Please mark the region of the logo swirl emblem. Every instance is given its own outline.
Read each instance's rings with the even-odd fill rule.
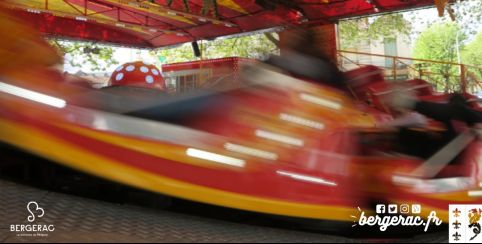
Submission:
[[[41,209],[37,203],[38,202],[32,201],[27,204],[27,209],[30,214],[27,218],[28,221],[31,222],[35,221],[36,217],[41,218],[45,213],[42,207]]]

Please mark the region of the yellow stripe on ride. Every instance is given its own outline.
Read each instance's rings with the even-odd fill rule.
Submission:
[[[130,137],[121,136],[105,132],[92,130],[85,128],[63,124],[55,124],[58,126],[80,135],[88,137],[94,140],[105,142],[109,144],[157,157],[164,159],[206,168],[229,168],[235,170],[241,169],[237,167],[230,167],[229,165],[213,163],[205,160],[200,160],[186,155],[187,147],[166,143],[159,143],[147,141]]]
[[[218,0],[217,3],[218,4],[224,7],[228,8],[237,12],[245,14],[250,14],[233,0]]]
[[[16,5],[20,5],[34,9],[43,10],[57,11],[66,13],[71,14],[83,15],[84,14],[78,11],[84,11],[84,6],[83,6],[69,2],[70,5],[65,2],[61,0],[48,0],[48,9],[46,9],[45,0],[7,0],[6,3]],[[102,14],[97,14],[95,18],[101,18],[109,20],[116,20],[112,18]],[[87,15],[94,14],[97,12],[87,9]],[[77,8],[78,10],[74,9]]]
[[[149,6],[149,8],[143,8],[136,6],[129,5],[129,9],[130,8],[134,9],[140,12],[151,14],[174,20],[192,25],[193,25],[197,24],[193,22],[187,18],[186,18],[182,16],[170,14],[165,10],[159,11],[155,11],[156,7],[156,5],[146,1],[147,2],[143,2],[143,4]],[[119,0],[103,0],[106,2],[114,4],[119,4]]]
[[[68,4],[61,0],[50,0],[48,3],[48,9],[46,9],[45,0],[7,0],[7,4],[11,6],[17,6],[21,7],[26,8],[36,9],[44,11],[49,11],[53,14],[62,17],[67,17],[67,15],[73,16],[77,15],[82,16],[85,14],[78,11],[84,11],[84,6],[72,3]],[[107,25],[112,26],[116,28],[121,28],[126,29],[144,34],[152,35],[153,33],[148,32],[141,27],[133,24],[116,25],[116,23],[123,24],[122,22],[118,22],[116,18],[112,18],[102,13],[98,13],[94,11],[87,8],[87,13],[86,17],[93,19],[98,23]],[[184,17],[178,16],[171,16],[173,15],[158,13],[162,16],[168,18],[175,19],[178,21],[185,22],[191,24],[195,24]],[[188,22],[184,21],[187,20]]]
[[[356,208],[298,203],[266,198],[257,197],[224,191],[197,185],[153,174],[143,170],[122,164],[116,161],[75,146],[66,141],[32,127],[0,118],[0,140],[80,171],[132,186],[159,193],[200,202],[250,211],[296,217],[344,221],[352,221],[351,215],[356,214]]]

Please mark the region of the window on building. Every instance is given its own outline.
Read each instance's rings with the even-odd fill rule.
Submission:
[[[178,89],[178,92],[182,93],[190,91],[195,89],[197,84],[198,78],[199,75],[195,74],[190,74],[192,75],[183,75],[178,77],[178,81],[177,85]]]
[[[396,39],[394,38],[384,38],[384,54],[388,56],[396,56],[398,55]],[[390,68],[393,67],[393,59],[391,58],[385,58],[385,66],[386,68]]]

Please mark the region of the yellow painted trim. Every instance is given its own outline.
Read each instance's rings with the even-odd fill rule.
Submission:
[[[476,188],[472,189],[468,189],[464,191],[445,193],[430,194],[424,195],[434,199],[443,200],[452,202],[452,204],[458,204],[458,202],[462,202],[473,201],[477,198],[475,197],[469,197],[468,192],[472,190],[476,190]]]
[[[160,11],[156,11],[139,7],[131,6],[129,6],[129,7],[141,12],[157,15],[166,18],[186,23],[192,25],[193,25],[197,24],[188,19],[184,17],[176,15],[171,15],[167,13],[167,10]],[[107,2],[115,5],[118,4],[119,4],[119,2],[114,0],[104,0]],[[124,3],[120,3],[123,5],[124,5]]]
[[[84,7],[80,5],[73,3],[68,4],[62,1],[54,0],[50,0],[48,7],[48,9],[45,9],[45,4],[44,0],[8,0],[7,4],[11,6],[15,6],[25,8],[40,9],[38,10],[46,11],[58,17],[63,17],[72,18],[78,15],[82,15],[71,6],[73,6],[79,9],[83,9]],[[117,23],[117,20],[108,16],[104,14],[96,14],[97,12],[87,9],[87,18],[95,19],[97,23],[105,24],[116,28],[120,28],[113,23]],[[137,26],[128,25],[121,28],[132,31],[144,34],[153,34],[143,30]],[[95,16],[91,14],[95,14]]]
[[[158,143],[111,134],[65,124],[54,124],[70,131],[96,140],[101,141],[124,148],[132,150],[153,156],[178,162],[193,165],[200,167],[221,169],[220,168],[235,170],[244,170],[245,168],[238,167],[195,158],[187,156],[186,153],[187,147],[180,146],[166,143]],[[211,151],[214,153],[226,154],[226,156],[232,156],[221,152]],[[201,150],[204,148],[196,148]]]
[[[150,173],[133,167],[127,166],[100,155],[95,154],[77,147],[67,142],[29,126],[13,122],[0,118],[0,140],[58,162],[69,167],[97,176],[136,187],[168,195],[200,202],[250,211],[297,217],[329,220],[352,221],[350,215],[356,214],[356,208],[307,204],[256,197],[219,190],[192,184]]]
[[[222,6],[228,8],[237,12],[245,14],[250,14],[233,0],[218,0],[218,2],[217,3]]]

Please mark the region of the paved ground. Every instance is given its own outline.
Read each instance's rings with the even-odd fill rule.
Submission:
[[[37,189],[8,181],[0,180],[0,242],[346,242],[351,243],[369,241],[364,240],[307,232],[237,223],[173,212],[169,211],[152,209],[135,206],[115,204],[101,201]],[[47,237],[20,236],[22,233],[10,231],[10,224],[30,224],[27,220],[29,213],[26,207],[29,201],[36,201],[45,212],[44,216],[36,219],[33,223],[38,224],[54,225],[56,231],[49,233]],[[403,241],[414,242],[447,242],[447,234],[428,234]],[[36,208],[32,206],[32,211]]]

